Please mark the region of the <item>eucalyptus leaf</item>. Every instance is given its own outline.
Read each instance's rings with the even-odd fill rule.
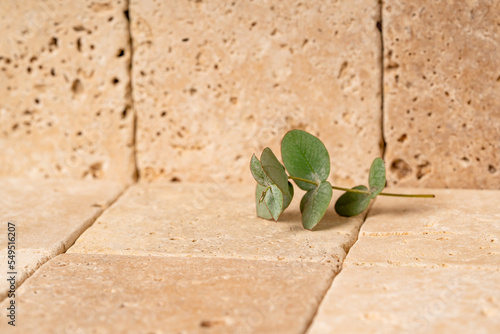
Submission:
[[[294,180],[299,187],[304,190],[312,190],[323,181],[326,181],[330,172],[330,157],[323,143],[316,137],[302,130],[291,130],[284,137],[281,144],[282,158],[285,166],[291,176],[306,179],[316,183],[316,185],[308,183],[302,181]]]
[[[282,212],[283,204],[283,194],[279,188],[275,185],[271,185],[267,191],[264,198],[264,202],[272,217],[276,221],[277,221]]]
[[[281,190],[283,194],[289,194],[288,177],[286,173],[285,168],[278,160],[270,148],[266,147],[263,151],[261,157],[261,164],[263,169],[265,173],[272,182]]]
[[[337,213],[341,216],[349,217],[357,215],[364,211],[368,206],[371,200],[370,194],[364,194],[349,192],[347,192],[340,196],[335,205],[335,209]],[[368,191],[367,187],[363,185],[352,188],[352,189]]]
[[[326,211],[330,203],[332,196],[332,186],[328,181],[324,181],[314,189],[309,191],[304,195],[303,199],[304,203],[301,200],[302,221],[303,227],[310,230],[316,226],[320,222]]]
[[[373,199],[382,192],[385,187],[386,183],[386,173],[384,160],[380,158],[376,158],[372,163],[369,174],[369,178],[370,196]]]
[[[253,153],[250,164],[250,169],[253,176],[257,183],[265,187],[266,187],[272,184],[272,182],[266,174],[259,159]]]
[[[261,199],[264,192],[266,191],[267,187],[257,184],[256,189],[255,195],[256,201],[256,206],[257,216],[261,218],[267,219],[271,219],[273,218],[266,205],[263,201],[259,200]]]

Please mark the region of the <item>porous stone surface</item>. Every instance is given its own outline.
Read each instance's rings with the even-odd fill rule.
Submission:
[[[347,251],[356,240],[364,215],[348,218],[340,217],[334,213],[333,205],[328,210],[324,218],[313,231],[305,230],[301,224],[299,208],[300,196],[303,192],[298,190],[293,201],[278,222],[257,218],[254,199],[254,186],[236,186],[209,184],[197,184],[157,182],[139,184],[132,187],[112,206],[82,235],[68,251],[70,253],[94,253],[109,254],[233,258],[324,263],[339,270]]]
[[[343,264],[343,270],[336,277],[320,306],[316,317],[308,333],[348,332],[367,333],[496,333],[500,327],[500,295],[497,282],[500,277],[500,234],[498,209],[500,198],[500,192],[489,190],[455,190],[429,190],[436,195],[436,199],[392,198],[378,198],[361,229],[359,239],[351,249]],[[391,189],[391,192],[416,193],[417,189]]]
[[[133,113],[130,107],[130,52],[128,22],[124,12],[127,8],[127,0],[109,1],[71,1],[51,0],[45,1],[30,0],[26,1],[0,1],[0,29],[3,35],[0,41],[0,143],[1,158],[0,176],[40,178],[70,178],[105,179],[129,182],[133,179],[135,169],[133,157]]]
[[[0,183],[0,219],[2,226],[0,233],[0,258],[2,271],[0,275],[0,299],[4,297],[8,288],[8,284],[6,280],[8,269],[8,237],[14,236],[8,234],[8,222],[15,224],[15,255],[14,259],[17,273],[17,284],[21,283],[41,265],[49,259],[67,250],[84,230],[93,223],[95,219],[123,190],[124,186],[120,183],[109,181],[55,180],[33,180],[10,178],[1,178]]]
[[[444,266],[499,269],[500,261],[500,202],[500,191],[488,190],[442,190],[434,189],[426,192],[435,194],[437,198],[431,199],[399,198],[379,197],[369,214],[360,232],[360,238],[349,254],[349,260],[344,264],[371,265]],[[419,189],[395,189],[390,192],[419,193]]]
[[[415,2],[393,0],[384,2],[383,11],[384,67],[384,131],[389,184],[403,186],[500,189],[500,183],[500,74],[500,60],[497,56],[500,51],[500,25],[500,3],[496,1],[466,1],[450,10],[450,3],[430,0]]]
[[[372,159],[381,155],[381,39],[377,24],[380,12],[379,1],[346,0],[333,2],[287,0],[278,2],[258,1],[190,1],[180,5],[175,1],[132,0],[130,4],[131,28],[134,52],[133,69],[133,95],[138,117],[137,140],[138,165],[140,176],[147,181],[160,179],[190,181],[228,180],[232,182],[252,182],[248,167],[252,153],[259,153],[268,145],[279,155],[280,140],[288,130],[299,128],[319,136],[330,152],[332,164],[332,177],[337,184],[349,185],[365,181]]]
[[[18,316],[17,327],[10,327],[5,320],[0,322],[0,332],[5,333],[161,333],[304,333],[321,299],[331,282],[332,272],[330,268],[314,263],[251,261],[247,260],[190,258],[73,254],[63,254],[49,261],[21,286],[17,293]],[[6,319],[7,298],[0,306],[2,318]]]
[[[336,277],[324,299],[307,334],[326,333],[462,333],[496,333],[500,327],[500,290],[498,289],[499,271],[470,270],[457,268],[438,269],[434,268],[399,267],[350,267],[345,269]]]

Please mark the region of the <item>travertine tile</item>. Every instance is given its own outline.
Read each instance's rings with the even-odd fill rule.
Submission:
[[[392,267],[351,267],[345,269],[337,276],[321,304],[308,334],[323,333],[476,333],[497,333],[500,326],[500,291],[497,284],[500,279],[500,271],[489,271],[460,269]]]
[[[140,176],[147,180],[170,179],[194,182],[220,180],[252,182],[248,167],[250,156],[268,146],[279,154],[279,143],[286,131],[295,128],[304,129],[320,137],[331,154],[332,175],[337,184],[351,184],[365,181],[372,158],[381,155],[381,40],[377,24],[380,14],[379,1],[345,0],[333,2],[287,0],[275,2],[261,1],[193,1],[180,4],[176,1],[132,0],[130,6],[131,26],[134,52],[133,69],[133,94],[138,116],[137,153]]]
[[[8,229],[7,222],[15,223],[17,282],[19,284],[42,264],[50,258],[67,250],[79,236],[111,202],[115,200],[125,187],[121,184],[109,181],[51,180],[32,180],[9,178],[1,178],[0,183],[0,219],[2,226],[0,233],[0,257],[1,263],[0,298],[5,297],[8,285],[6,281],[7,269],[8,242],[7,237]]]
[[[315,263],[251,261],[247,260],[103,255],[73,254],[63,254],[48,262],[21,286],[17,294],[18,316],[16,329],[9,327],[5,321],[0,321],[0,332],[5,333],[157,333],[303,333],[330,283],[333,274],[331,268]],[[0,306],[4,320],[7,299]]]
[[[484,190],[434,190],[426,191],[436,195],[436,199],[394,198],[378,198],[360,231],[360,239],[351,250],[345,264],[366,265],[455,266],[482,268],[499,268],[500,261],[500,191]],[[417,193],[418,189],[408,190],[396,189],[391,192]]]
[[[500,51],[500,25],[500,1],[466,1],[456,5],[448,2],[426,0],[417,2],[390,0],[383,2],[384,72],[384,135],[386,142],[386,160],[389,167],[388,180],[390,185],[463,188],[500,188],[500,71],[500,58],[496,56]]]
[[[324,262],[338,269],[347,251],[356,240],[364,215],[347,219],[336,215],[332,205],[322,222],[312,231],[303,229],[300,219],[299,204],[302,191],[298,191],[291,205],[277,222],[256,218],[253,186],[229,186],[219,187],[214,184],[159,183],[150,184],[139,184],[132,187],[85,232],[68,252],[73,253],[95,253],[137,255],[238,258],[271,260]]]
[[[135,171],[133,155],[133,113],[130,107],[130,51],[128,22],[124,12],[127,8],[127,0],[97,1],[26,0],[26,1],[0,1],[0,30],[2,34],[0,41],[0,159],[0,176],[40,178],[70,178],[103,179],[131,182]]]

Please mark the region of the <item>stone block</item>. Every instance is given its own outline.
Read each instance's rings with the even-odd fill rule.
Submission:
[[[315,263],[277,262],[223,259],[72,254],[63,254],[49,261],[21,286],[17,293],[18,317],[16,329],[7,325],[5,314],[9,298],[0,304],[2,319],[0,329],[1,333],[135,333],[139,332],[150,333],[304,333],[330,283],[333,274],[331,268]]]
[[[384,2],[383,11],[384,69],[384,132],[389,185],[403,186],[500,189],[500,181],[500,60],[497,56],[500,51],[500,25],[500,3],[496,1],[468,1],[458,4],[430,0],[415,2],[393,0]]]
[[[255,210],[254,193],[255,186],[226,186],[219,188],[215,185],[160,182],[150,184],[144,183],[133,186],[82,235],[68,252],[73,253],[139,255],[257,259],[264,260],[318,262],[324,263],[339,270],[346,253],[356,240],[364,215],[345,219],[336,215],[332,204],[322,222],[312,231],[306,230],[302,227],[299,210],[299,204],[302,191],[298,191],[293,201],[278,222],[257,218]]]
[[[434,189],[427,192],[436,194],[436,199],[396,198],[379,197],[373,206],[360,232],[360,239],[350,251],[345,266],[353,265],[365,265],[440,266],[455,266],[474,268],[498,268],[500,261],[500,214],[497,210],[500,206],[500,191],[486,190],[440,190]],[[417,193],[419,189],[388,189],[388,192]]]
[[[8,288],[6,278],[8,270],[8,222],[15,224],[15,256],[17,276],[17,284],[21,283],[42,264],[50,258],[66,251],[82,233],[110,203],[114,201],[123,190],[124,186],[120,183],[109,181],[55,180],[33,180],[10,178],[2,178],[0,182],[0,219],[2,226],[0,233],[0,266],[2,270],[0,276],[0,298],[4,297]]]
[[[296,128],[311,132],[323,141],[331,154],[332,176],[336,184],[350,185],[366,181],[367,173],[373,158],[381,155],[381,39],[377,25],[380,15],[379,1],[347,0],[332,2],[290,0],[271,3],[267,1],[239,2],[213,1],[190,1],[180,5],[175,1],[131,0],[130,8],[134,55],[132,71],[134,102],[138,117],[137,140],[137,156],[140,176],[147,181],[162,179],[195,182],[225,179],[231,182],[252,182],[248,167],[252,153],[260,153],[267,145],[279,154],[280,140],[288,130]]]
[[[351,267],[343,270],[335,279],[320,306],[308,334],[323,333],[479,333],[496,333],[500,327],[500,291],[498,287],[500,271],[470,270],[459,268],[454,269],[403,267]]]
[[[3,33],[0,43],[0,150],[0,176],[40,178],[68,178],[105,179],[126,182],[132,182],[135,171],[133,152],[133,116],[130,94],[130,51],[128,22],[126,17],[127,1],[71,1],[53,0],[45,1],[30,0],[26,1],[1,1],[0,6],[0,29]]]

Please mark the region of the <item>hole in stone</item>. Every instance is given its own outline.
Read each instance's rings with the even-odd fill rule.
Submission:
[[[57,75],[55,74],[55,70],[53,67],[50,72],[52,76],[53,76]]]
[[[380,33],[381,31],[382,33],[382,25],[381,21],[377,21],[376,24],[376,26]]]
[[[123,57],[125,55],[125,51],[124,49],[120,49],[117,54],[117,57]]]
[[[113,21],[114,17],[112,16],[108,18],[108,22],[109,22]]]
[[[175,176],[171,178],[170,181],[171,182],[181,182],[180,178],[179,178],[176,176]]]
[[[129,12],[128,10],[125,10],[124,13],[125,16],[128,21],[130,21]]]
[[[231,97],[230,99],[230,103],[234,105],[236,105],[238,101],[237,97]]]
[[[31,67],[27,67],[27,73],[31,73],[31,69],[32,71]]]
[[[76,42],[76,46],[78,51],[81,52],[82,45],[81,42],[81,38],[78,38]]]
[[[119,83],[119,80],[116,76],[115,78],[113,78],[112,82],[115,86],[116,85]]]
[[[192,95],[196,94],[197,90],[193,87],[189,89],[190,96],[191,95]]]
[[[496,172],[496,168],[492,165],[488,165],[488,171],[493,174],[494,173]]]
[[[73,30],[77,32],[83,31],[85,30],[84,26],[80,25],[76,26],[75,27],[74,25]]]
[[[161,114],[161,117],[165,117],[167,114],[166,110],[165,112],[164,110]]]
[[[397,140],[397,141],[402,143],[403,142],[407,139],[407,135],[406,134],[402,134]]]
[[[407,163],[402,159],[395,159],[391,164],[390,170],[394,173],[395,173],[398,179],[404,178],[412,173],[412,170],[409,164]]]
[[[127,117],[128,111],[128,107],[125,107],[121,114],[121,118],[124,119]]]
[[[188,42],[189,40],[189,38],[184,38],[183,37],[182,42]]]
[[[50,42],[49,43],[49,47],[57,47],[58,45],[58,39],[56,37],[52,37]]]
[[[75,79],[72,84],[71,89],[72,92],[76,94],[82,93],[83,91],[83,85],[79,79]]]

